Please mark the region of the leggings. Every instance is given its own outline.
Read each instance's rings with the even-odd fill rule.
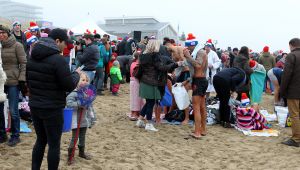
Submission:
[[[82,127],[84,128],[80,128],[79,131],[78,139],[79,141],[78,145],[82,147],[86,146],[85,145],[85,137],[87,129],[86,127]],[[74,142],[76,134],[77,129],[73,129],[72,132],[72,138],[70,143],[69,148],[73,148],[74,146]]]
[[[41,166],[45,150],[47,143],[49,148],[48,151],[47,159],[48,163],[48,170],[57,170],[59,165],[60,157],[60,145],[62,132],[63,122],[63,109],[39,109],[31,107],[32,118],[37,138],[32,152],[32,170],[39,170]],[[48,116],[51,115],[51,117]]]
[[[141,116],[145,117],[145,115],[147,120],[152,120],[152,118],[153,108],[156,102],[156,100],[154,99],[146,99],[146,103],[143,107],[140,113],[141,115]]]

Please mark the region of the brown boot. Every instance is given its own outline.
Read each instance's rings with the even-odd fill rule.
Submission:
[[[85,153],[85,146],[78,146],[79,150],[79,157],[83,158],[87,160],[91,160],[91,156],[89,154]]]
[[[71,161],[70,157],[71,158],[73,148],[68,148],[68,160],[67,158],[68,162],[67,161],[68,165],[70,165],[74,163],[74,159],[73,157]]]

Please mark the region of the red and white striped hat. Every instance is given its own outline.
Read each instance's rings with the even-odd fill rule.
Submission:
[[[26,35],[26,41],[29,46],[38,41],[37,37],[33,35],[29,32],[27,32]]]
[[[246,93],[242,93],[241,100],[241,105],[244,106],[248,106],[250,104],[250,100],[247,95]]]
[[[38,25],[34,22],[30,22],[30,31],[32,32],[39,31],[39,29]]]

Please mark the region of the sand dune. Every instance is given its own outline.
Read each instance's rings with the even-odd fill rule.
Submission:
[[[189,133],[192,131],[193,127],[189,126],[181,126],[167,125],[163,124],[158,126],[159,132],[147,132],[142,129],[134,127],[135,123],[130,121],[126,118],[125,114],[129,112],[129,85],[122,85],[119,97],[111,96],[107,91],[105,96],[98,97],[95,102],[94,106],[97,111],[98,121],[96,125],[87,131],[86,147],[89,153],[93,156],[93,160],[87,161],[79,158],[76,153],[75,160],[75,164],[71,166],[67,166],[66,162],[67,158],[67,150],[71,133],[64,133],[62,140],[60,169],[134,169],[140,170],[145,169],[157,169],[161,170],[170,169],[234,169],[300,169],[299,160],[300,149],[281,145],[280,142],[286,138],[291,133],[289,128],[281,129],[275,126],[281,133],[279,137],[248,137],[233,129],[226,129],[222,128],[218,125],[208,127],[208,135],[201,140],[187,139]],[[22,143],[15,148],[11,148],[3,144],[0,145],[0,169],[30,169],[31,165],[31,153],[35,138],[35,133],[21,135]],[[264,96],[265,101],[264,105],[271,111],[271,96]],[[47,169],[46,153],[41,169]]]

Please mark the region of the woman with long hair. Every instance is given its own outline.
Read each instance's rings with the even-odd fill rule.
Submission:
[[[145,127],[145,130],[158,131],[149,121],[152,120],[153,106],[163,97],[164,93],[164,89],[167,82],[167,72],[177,67],[178,67],[178,63],[169,60],[165,57],[159,54],[160,44],[158,40],[151,39],[148,43],[144,52],[140,57],[139,62],[139,67],[142,71],[142,75],[140,79],[140,83],[139,92],[140,97],[146,99],[146,103],[142,109],[136,125],[137,126],[142,128]],[[146,119],[144,119],[145,117],[146,115]]]

